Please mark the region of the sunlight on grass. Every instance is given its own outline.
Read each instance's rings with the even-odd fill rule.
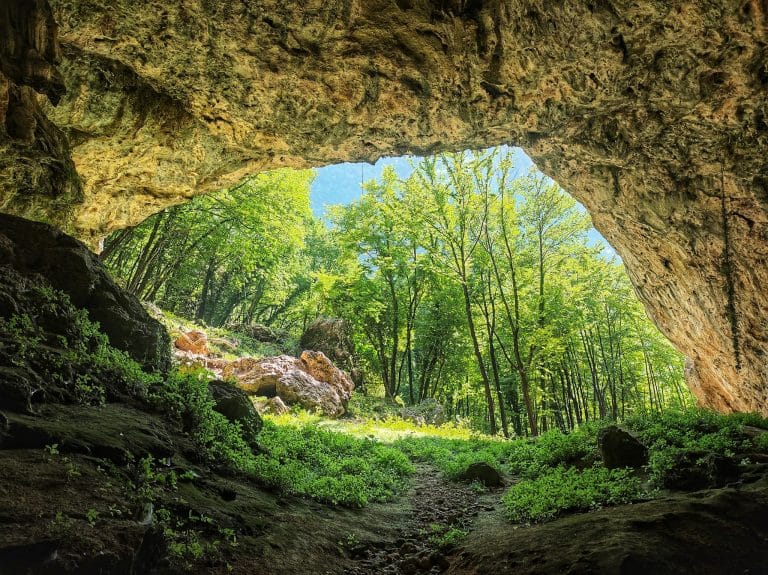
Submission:
[[[265,415],[264,418],[278,425],[301,426],[311,424],[323,429],[355,437],[371,439],[386,443],[392,443],[405,437],[426,437],[461,440],[465,440],[482,437],[486,441],[501,441],[480,434],[470,429],[465,425],[419,425],[399,418],[391,417],[383,420],[363,419],[341,419],[333,420],[303,411],[296,411],[281,415]]]

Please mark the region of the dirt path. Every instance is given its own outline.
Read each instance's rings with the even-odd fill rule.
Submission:
[[[401,525],[400,537],[392,541],[380,540],[363,541],[351,547],[350,556],[356,562],[353,567],[345,571],[345,575],[388,574],[393,575],[437,574],[446,570],[451,564],[452,534],[458,543],[464,533],[471,531],[473,523],[478,516],[496,512],[501,503],[498,490],[478,493],[467,484],[449,481],[434,467],[425,463],[416,464],[416,473],[411,482],[411,486],[406,495],[411,511],[410,515]]]

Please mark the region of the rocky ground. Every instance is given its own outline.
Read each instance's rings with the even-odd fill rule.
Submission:
[[[419,464],[407,490],[393,502],[356,509],[339,508],[273,493],[246,479],[224,475],[196,463],[188,439],[167,429],[159,418],[127,406],[109,405],[102,408],[47,406],[38,417],[11,416],[5,424],[25,440],[0,445],[0,575],[77,573],[132,574],[185,572],[184,565],[173,567],[164,557],[169,548],[158,533],[157,510],[163,506],[186,520],[174,529],[176,541],[192,531],[223,543],[186,572],[212,573],[304,575],[308,573],[349,575],[378,574],[503,574],[768,573],[768,480],[761,470],[728,487],[670,496],[653,501],[571,516],[534,527],[510,525],[503,516],[497,491],[484,491],[463,483],[449,482],[431,466]],[[169,468],[191,472],[172,490],[157,487],[157,477],[149,477],[125,454],[151,452],[163,447],[176,451],[165,463]],[[141,503],[142,490],[156,488],[154,509]],[[224,544],[226,529],[237,533],[237,546]],[[88,423],[96,418],[104,424],[98,431]],[[53,437],[66,438],[54,447]]]
[[[354,566],[345,570],[344,575],[371,575],[375,574],[410,575],[417,573],[437,574],[446,570],[451,565],[450,554],[469,531],[477,518],[500,509],[499,488],[492,492],[474,489],[468,484],[448,481],[432,465],[420,464],[406,497],[410,512],[402,519],[396,540],[375,539],[358,543],[349,549],[349,557],[355,561]],[[450,538],[453,533],[456,539]]]

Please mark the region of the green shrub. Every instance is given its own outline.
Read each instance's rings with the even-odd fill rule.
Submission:
[[[204,459],[210,463],[225,466],[241,473],[252,472],[254,456],[239,423],[230,421],[223,415],[214,410],[215,403],[209,391],[208,385],[209,375],[205,370],[196,370],[182,373],[178,371],[171,373],[163,384],[155,387],[149,397],[151,404],[181,423],[183,429],[191,434],[197,444]]]
[[[527,523],[547,521],[565,513],[593,510],[608,505],[615,505],[640,500],[647,497],[638,478],[632,476],[629,470],[611,470],[596,466],[582,471],[571,468],[558,467],[545,471],[537,478],[522,481],[511,487],[503,497],[509,519],[517,523]]]
[[[456,479],[471,463],[484,462],[498,469],[503,468],[508,458],[513,442],[491,439],[481,439],[477,438],[463,439],[448,439],[424,436],[402,437],[394,442],[393,446],[414,459],[431,463],[439,469],[450,479]]]
[[[352,437],[339,433],[320,429],[312,423],[297,425],[279,425],[267,420],[258,438],[260,450],[257,454],[252,451],[238,423],[232,423],[213,409],[215,403],[208,392],[208,374],[202,370],[185,373],[173,373],[162,386],[155,388],[150,398],[154,405],[176,419],[192,435],[205,459],[213,464],[226,466],[280,492],[306,496],[321,501],[357,507],[363,506],[372,501],[383,501],[392,497],[402,486],[404,477],[413,472],[411,464],[402,452],[374,441]]]
[[[520,439],[512,440],[503,440],[492,438],[471,437],[467,439],[448,439],[425,436],[416,436],[404,437],[395,441],[393,445],[414,459],[429,462],[439,468],[449,479],[456,479],[472,463],[482,462],[513,475],[528,477],[534,477],[548,469],[559,466],[591,466],[598,458],[596,444],[597,426],[591,425],[567,434],[554,430],[547,432],[535,440]]]

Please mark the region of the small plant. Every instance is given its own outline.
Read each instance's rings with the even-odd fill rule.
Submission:
[[[81,476],[81,473],[79,469],[76,464],[67,458],[65,457],[64,462],[66,465],[66,472],[68,479],[72,479]]]
[[[71,534],[74,524],[73,520],[62,512],[58,511],[50,522],[49,527],[50,533],[55,537],[64,537]]]
[[[479,494],[488,492],[488,488],[481,482],[477,480],[473,480],[468,486],[470,490],[471,490],[475,493]]]
[[[439,549],[446,551],[460,544],[469,532],[455,526],[447,526],[434,523],[430,525],[431,534],[429,537],[429,542]]]
[[[178,480],[185,482],[191,482],[198,478],[197,474],[190,470],[187,470],[178,476]]]
[[[233,528],[223,528],[219,527],[219,533],[228,547],[233,548],[238,547],[237,535]]]
[[[97,521],[100,515],[98,511],[92,508],[91,508],[86,511],[86,519],[91,527],[95,527]]]
[[[108,513],[110,517],[117,518],[122,517],[124,511],[117,506],[118,505],[112,504],[108,507],[107,513]]]
[[[58,442],[53,444],[47,445],[45,447],[45,451],[51,456],[59,455],[59,446]]]

